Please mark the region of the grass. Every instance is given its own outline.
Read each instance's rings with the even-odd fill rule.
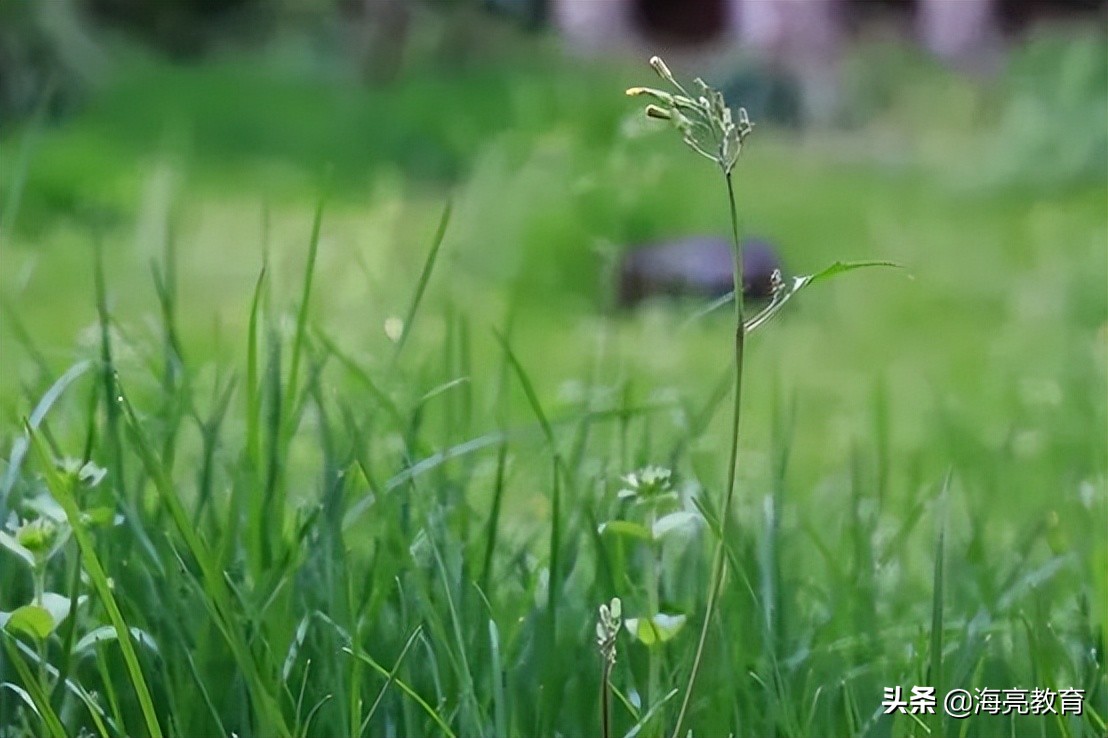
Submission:
[[[602,522],[628,517],[616,498],[622,475],[651,463],[673,468],[681,493],[719,499],[726,465],[732,328],[721,314],[684,324],[699,306],[650,305],[633,315],[609,314],[602,276],[615,246],[692,229],[725,232],[728,216],[710,166],[630,124],[622,89],[642,75],[484,71],[386,92],[396,132],[428,127],[454,163],[434,172],[395,158],[365,123],[382,100],[352,98],[324,137],[319,119],[275,121],[268,142],[218,126],[224,105],[194,106],[192,134],[165,139],[166,104],[246,86],[254,103],[235,109],[240,133],[255,129],[278,102],[309,117],[345,90],[276,81],[237,86],[227,69],[141,70],[68,125],[37,131],[23,173],[17,135],[0,141],[4,205],[19,197],[2,243],[0,519],[49,487],[64,507],[80,505],[74,537],[35,569],[0,551],[0,610],[28,605],[38,576],[48,592],[88,596],[66,619],[27,614],[28,629],[6,628],[0,666],[0,724],[6,734],[189,735],[599,735],[603,665],[594,645],[598,606],[620,596],[625,617],[642,617],[653,602],[689,621],[672,639],[650,649],[621,632],[611,676],[611,735],[665,735],[672,729],[703,614],[719,517],[706,506],[704,527],[671,539],[650,562],[634,539],[596,532]],[[735,176],[746,229],[778,240],[791,273],[808,273],[838,258],[897,260],[915,277],[863,272],[810,290],[750,341],[737,494],[724,550],[730,565],[686,722],[696,735],[1104,735],[1108,704],[1105,661],[1108,490],[1105,182],[1077,180],[1065,187],[953,186],[949,172],[987,168],[965,143],[987,140],[988,128],[926,128],[925,145],[895,160],[850,146],[892,123],[914,135],[897,116],[920,105],[907,91],[899,109],[852,137],[799,139],[759,128]],[[964,721],[881,713],[884,687],[1087,689],[1083,716],[975,715]],[[108,472],[96,486],[50,464],[57,457],[91,461]],[[324,159],[335,159],[326,202],[318,182]],[[119,131],[121,109],[153,117]],[[399,319],[403,349],[385,333],[386,319]],[[946,77],[956,102],[974,91]]]

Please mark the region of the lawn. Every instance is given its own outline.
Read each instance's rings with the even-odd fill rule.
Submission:
[[[276,58],[225,58],[186,68],[134,58],[72,118],[0,133],[0,521],[13,517],[0,542],[0,735],[600,736],[604,667],[596,643],[599,606],[620,597],[625,618],[609,680],[612,735],[666,736],[673,730],[705,612],[729,447],[733,317],[691,301],[613,309],[610,270],[624,247],[681,234],[729,232],[721,177],[622,91],[653,80],[649,67],[570,62],[543,54],[523,61],[444,74],[420,69],[391,87],[368,91],[337,75]],[[735,172],[743,231],[775,241],[791,274],[813,273],[836,260],[891,260],[904,268],[861,270],[809,288],[747,342],[737,490],[723,549],[730,564],[684,725],[696,736],[1104,736],[1108,699],[1104,654],[1108,615],[1108,198],[1103,40],[1031,43],[997,82],[976,82],[887,47],[857,52],[858,118],[838,133],[800,133],[758,122]],[[1085,690],[1082,714],[943,716],[941,700],[949,690]],[[656,508],[620,499],[628,475],[650,465],[670,469],[674,529],[642,539]],[[884,713],[885,688],[936,687],[937,714]],[[643,624],[661,612],[665,641]]]

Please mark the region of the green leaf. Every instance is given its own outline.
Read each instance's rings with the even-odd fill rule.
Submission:
[[[5,688],[10,690],[16,694],[29,708],[35,715],[41,718],[41,714],[28,691],[13,683],[9,682],[0,683],[0,688]]]
[[[50,495],[48,491],[43,491],[36,495],[27,499],[25,503],[26,508],[34,511],[56,523],[63,524],[69,524],[63,507]]]
[[[114,508],[110,506],[100,506],[83,511],[82,516],[82,520],[85,524],[97,526],[112,525],[117,525],[123,522],[122,515],[117,514]]]
[[[17,643],[15,637],[10,635],[0,638],[8,658],[8,663],[14,666],[16,672],[23,684],[23,689],[17,688],[6,682],[2,685],[11,688],[26,702],[29,697],[32,710],[42,722],[44,730],[41,734],[56,738],[64,738],[69,735],[52,706],[44,684],[33,675],[27,663],[20,655],[20,650],[29,651],[23,644]]]
[[[766,323],[800,290],[814,283],[826,280],[841,274],[858,269],[874,267],[888,267],[902,269],[903,267],[895,262],[878,260],[867,261],[835,262],[822,270],[813,274],[795,277],[775,294],[771,302],[759,312],[746,320],[744,324],[748,334]],[[682,327],[687,326],[734,301],[734,291],[732,290],[686,320]]]
[[[21,607],[9,613],[0,611],[0,627],[9,631],[29,634],[39,639],[46,639],[69,615],[73,605],[69,597],[53,592],[45,592],[39,602]],[[78,600],[78,606],[87,600],[87,596],[81,596]]]
[[[410,335],[415,318],[421,304],[448,227],[453,210],[453,201],[448,201],[443,211],[428,254],[423,266],[415,292],[402,322],[402,331],[397,341],[392,358],[392,363],[395,364],[404,346]]]
[[[598,532],[602,534],[608,533],[635,538],[647,541],[653,540],[650,532],[643,526],[634,522],[622,520],[615,520],[604,523],[598,527]]]
[[[121,631],[126,628],[122,613],[114,596],[90,534],[82,525],[77,524],[71,529],[76,538],[81,555],[83,568],[88,575],[100,601],[114,625]],[[33,451],[46,478],[47,485],[51,493],[64,510],[67,518],[71,522],[80,520],[80,512],[74,493],[74,477],[61,475],[55,468],[45,442],[26,420],[24,424]],[[122,641],[121,646],[124,663],[146,724],[147,732],[153,738],[160,738],[164,735],[155,710],[150,690],[131,642]],[[125,407],[133,423],[133,410],[124,402]]]
[[[46,639],[57,625],[50,611],[43,607],[36,605],[25,605],[11,612],[4,626],[9,632],[21,632],[30,635],[39,640]]]
[[[68,596],[53,592],[45,592],[42,596],[41,600],[38,604],[50,613],[54,621],[56,627],[69,616],[72,608],[72,601]],[[87,595],[83,595],[78,598],[78,606],[87,600]]]
[[[870,260],[866,261],[855,261],[847,262],[837,261],[820,271],[810,275],[794,278],[791,292],[794,293],[805,287],[817,282],[826,280],[843,273],[864,268],[881,267],[904,268],[895,262],[878,260]]]
[[[25,561],[32,569],[36,563],[35,555],[28,549],[21,544],[12,536],[4,531],[0,531],[0,546],[7,549]]]
[[[793,278],[791,285],[781,287],[775,294],[771,302],[762,310],[753,317],[745,321],[744,326],[747,333],[752,332],[766,323],[780,311],[783,306],[801,290],[814,283],[825,280],[846,272],[862,268],[882,266],[886,267],[901,268],[897,263],[886,261],[857,261],[853,262],[835,262],[821,271],[814,274]]]
[[[676,614],[658,613],[647,619],[631,618],[625,619],[625,628],[638,640],[648,647],[671,640],[682,630],[688,618],[683,614]]]
[[[31,429],[37,429],[50,409],[57,401],[66,388],[93,366],[93,362],[85,360],[74,365],[50,387],[37,404],[28,421]],[[30,446],[29,438],[25,435],[13,441],[8,466],[3,478],[0,482],[0,499],[6,499],[18,478],[22,462]]]
[[[654,524],[652,530],[654,539],[659,539],[667,535],[689,529],[698,524],[702,521],[702,516],[697,511],[678,511],[666,515],[658,519]]]
[[[77,642],[72,650],[76,653],[82,652],[97,643],[118,640],[118,634],[114,625],[103,625],[88,633]],[[132,637],[139,643],[155,653],[159,652],[157,645],[149,634],[136,627],[129,628]]]

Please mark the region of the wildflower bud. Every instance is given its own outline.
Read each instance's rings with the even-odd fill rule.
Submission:
[[[602,604],[599,608],[599,617],[596,628],[598,650],[610,668],[615,663],[616,655],[616,638],[622,626],[621,616],[622,610],[620,598],[613,598],[609,604]]]
[[[40,517],[35,519],[20,526],[14,531],[17,542],[38,557],[42,557],[55,544],[59,532],[58,526],[48,519]]]
[[[752,132],[754,125],[750,120],[746,109],[741,106],[738,110],[738,121],[737,125],[740,141]]]
[[[675,97],[671,94],[664,91],[652,88],[642,87],[634,87],[626,90],[627,96],[635,96],[646,95],[653,98],[664,106],[669,107],[673,107],[676,102]]]
[[[650,66],[659,74],[659,76],[668,81],[672,81],[673,77],[672,72],[661,58],[657,56],[653,56],[649,61]]]

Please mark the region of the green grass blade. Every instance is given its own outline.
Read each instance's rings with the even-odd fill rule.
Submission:
[[[267,267],[263,264],[256,281],[251,304],[248,323],[246,403],[246,446],[247,456],[255,472],[261,468],[259,423],[260,419],[260,398],[258,368],[258,323],[261,298],[266,276]]]
[[[551,527],[549,551],[549,570],[547,600],[547,622],[545,635],[546,681],[545,697],[546,708],[543,712],[543,720],[550,721],[558,695],[553,674],[556,664],[558,594],[560,581],[561,521],[561,486],[563,478],[567,479],[552,427],[543,409],[528,375],[512,351],[506,339],[498,332],[493,331],[521,385],[533,413],[538,421],[549,446],[552,457]],[[540,723],[540,728],[549,728],[548,724]]]
[[[58,400],[66,389],[92,366],[91,361],[81,361],[74,365],[55,381],[35,406],[28,420],[29,426],[34,430],[38,430],[46,415]],[[0,510],[5,509],[8,496],[17,478],[30,443],[29,437],[22,436],[13,441],[7,469],[0,484]]]
[[[3,638],[5,649],[20,678],[24,685],[24,690],[21,696],[30,701],[29,705],[33,711],[42,721],[48,735],[54,738],[65,738],[68,734],[60,719],[50,703],[49,698],[44,687],[34,675],[20,656],[14,644],[16,637],[5,630],[0,630],[0,638]],[[8,687],[16,691],[15,685],[3,684]]]
[[[317,328],[315,336],[323,345],[370,393],[376,402],[386,413],[396,429],[402,429],[405,425],[404,419],[396,403],[373,380],[367,371],[360,366],[328,336]]]
[[[9,326],[15,338],[27,353],[36,366],[41,377],[47,378],[52,377],[56,374],[51,368],[49,362],[35,341],[20,317],[12,301],[6,296],[0,296],[0,312]]]
[[[44,127],[49,111],[51,101],[57,88],[57,78],[52,73],[39,92],[39,97],[32,112],[30,120],[20,144],[19,150],[7,189],[7,194],[0,217],[0,231],[7,239],[13,232],[19,211],[34,148],[37,140]]]
[[[453,208],[453,201],[448,201],[443,211],[436,231],[432,241],[431,248],[425,261],[418,281],[416,291],[408,307],[403,323],[400,337],[397,341],[392,360],[392,367],[395,365],[411,333],[413,322],[420,306],[428,284],[449,224]]]
[[[934,687],[936,694],[940,700],[945,694],[945,684],[942,666],[944,614],[944,557],[945,519],[947,499],[952,473],[948,470],[940,495],[938,507],[937,537],[935,551],[931,623],[928,685]],[[944,735],[945,731],[943,710],[937,710],[930,718],[928,727],[930,735]]]
[[[669,701],[679,693],[678,689],[674,688],[664,695],[650,707],[648,711],[624,734],[623,738],[635,738],[641,731]]]
[[[498,447],[492,503],[485,534],[485,549],[479,585],[482,591],[487,591],[488,585],[493,569],[493,559],[498,538],[501,510],[505,487],[505,478],[508,454],[508,444],[505,440]]]
[[[393,667],[389,672],[387,677],[378,694],[358,729],[357,736],[363,736],[389,687],[396,679],[396,675],[407,654],[414,644],[422,630],[422,626],[417,626],[405,643]],[[363,659],[355,659],[354,660],[362,663]]]
[[[303,351],[315,269],[317,258],[324,207],[326,200],[326,192],[318,199],[313,220],[308,253],[296,322],[296,326],[293,341],[290,368],[284,401],[284,406],[290,409],[295,406],[294,402],[298,385],[298,373]],[[296,422],[291,412],[286,418],[290,423]]]
[[[465,636],[462,631],[462,624],[451,588],[447,568],[438,546],[431,540],[432,552],[441,577],[443,589],[446,599],[452,633],[458,654],[460,674],[464,691],[464,697],[469,703],[469,707],[472,712],[471,717],[477,735],[483,738],[484,734],[483,725],[481,718],[480,702],[477,696],[470,664]]]
[[[84,525],[73,490],[73,475],[62,476],[56,469],[51,456],[33,428],[27,422],[26,430],[53,497],[64,510],[81,553],[83,566],[115,629],[128,674],[140,706],[148,734],[154,738],[160,738],[162,734],[148,684],[142,672],[134,647],[129,629],[117,604],[107,577],[98,557],[95,544]]]
[[[504,353],[524,392],[532,411],[536,418],[553,454],[557,457],[557,446],[552,426],[543,410],[535,389],[527,373],[510,347],[505,337],[499,332],[494,330],[494,334],[501,346]]]
[[[414,689],[405,682],[397,677],[393,672],[383,667],[367,654],[360,652],[356,652],[349,646],[345,646],[342,650],[369,665],[374,671],[395,683],[397,687],[412,699],[431,719],[442,731],[447,738],[458,738],[435,709],[430,706]],[[417,637],[421,631],[417,629],[412,637]],[[399,659],[396,667],[400,665]]]
[[[210,599],[213,615],[243,673],[244,678],[263,720],[264,732],[272,731],[286,736],[290,733],[278,702],[268,688],[268,680],[264,679],[246,640],[238,632],[233,620],[233,608],[227,581],[194,527],[172,485],[165,475],[164,470],[143,434],[141,425],[122,389],[120,389],[125,418],[132,433],[136,449],[145,469],[191,555],[196,559],[203,573],[203,590]]]
[[[504,686],[504,671],[501,653],[499,632],[494,620],[490,617],[488,624],[491,663],[489,667],[491,678],[491,685],[495,736],[508,736],[507,723],[507,707]]]

